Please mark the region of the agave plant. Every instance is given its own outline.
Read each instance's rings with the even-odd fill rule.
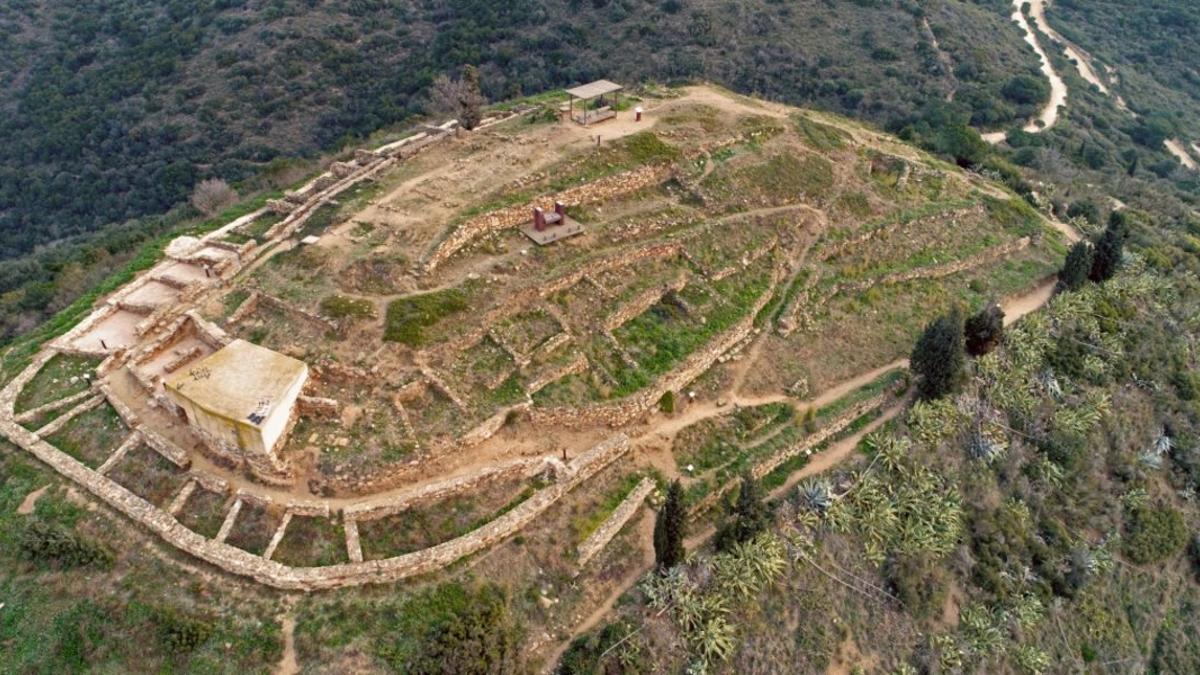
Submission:
[[[1046,369],[1039,375],[1038,380],[1044,391],[1055,400],[1061,400],[1063,396],[1063,389],[1058,379],[1052,370]]]
[[[800,505],[808,510],[822,514],[826,512],[833,502],[832,487],[828,480],[822,476],[804,480],[797,488],[797,495]]]
[[[726,660],[733,652],[736,646],[736,639],[733,627],[724,616],[715,616],[705,623],[696,631],[692,635],[689,641],[698,654],[699,661],[705,668],[699,672],[707,672],[708,665],[714,662]]]
[[[1148,493],[1144,488],[1136,487],[1125,493],[1122,497],[1122,504],[1127,509],[1133,510],[1145,505],[1149,499]]]
[[[1032,645],[1020,645],[1014,650],[1013,657],[1019,669],[1024,673],[1031,675],[1040,675],[1049,671],[1051,667],[1050,657],[1041,649]]]
[[[1003,643],[1005,635],[1001,627],[1007,623],[1007,615],[1000,609],[990,609],[978,602],[965,607],[960,618],[960,628],[970,648],[973,653],[985,658],[996,652]]]
[[[908,414],[907,421],[910,430],[914,438],[920,443],[928,447],[934,447],[943,439],[958,429],[965,419],[952,400],[946,399],[940,399],[933,401],[920,401],[913,405]]]
[[[963,667],[963,652],[953,634],[939,634],[929,637],[929,648],[938,656],[938,663],[942,672],[951,672]]]
[[[1007,445],[995,434],[989,434],[977,428],[971,435],[967,445],[968,454],[974,459],[990,464],[1000,458],[1007,449]]]
[[[1023,631],[1029,631],[1040,623],[1045,613],[1045,609],[1040,599],[1032,593],[1026,593],[1019,598],[1012,609],[1012,615],[1018,627]]]

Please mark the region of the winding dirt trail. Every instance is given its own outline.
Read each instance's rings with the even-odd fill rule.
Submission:
[[[1042,47],[1037,37],[1038,31],[1032,27],[1020,8],[1026,2],[1030,2],[1032,15],[1039,28],[1044,25],[1044,0],[1013,0],[1014,10],[1012,18],[1024,32],[1024,38],[1039,57],[1041,70],[1051,85],[1051,95],[1049,100],[1036,117],[1028,121],[1022,129],[1028,133],[1038,133],[1051,128],[1057,123],[1060,108],[1066,105],[1068,91],[1065,83],[1054,69],[1048,55]],[[1003,131],[981,134],[985,141],[994,144],[1004,141],[1007,137],[1007,133]]]
[[[1109,95],[1110,91],[1100,77],[1098,72],[1094,67],[1090,55],[1069,41],[1050,26],[1046,18],[1046,0],[1028,0],[1030,4],[1030,13],[1039,30],[1055,43],[1061,45],[1067,57],[1073,61],[1080,76],[1090,84],[1095,85],[1104,95]]]

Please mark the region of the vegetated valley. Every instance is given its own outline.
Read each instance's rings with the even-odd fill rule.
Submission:
[[[0,9],[1,83],[16,94],[0,103],[0,314],[4,333],[0,377],[0,672],[864,672],[1194,672],[1200,669],[1200,508],[1200,142],[1191,40],[1200,15],[1186,2],[847,2],[267,2],[141,3],[10,2]],[[213,447],[163,390],[174,372],[202,378],[210,356],[238,340],[304,363],[309,375],[269,477]],[[563,88],[605,77],[626,89],[592,108],[616,118],[586,127],[566,118]],[[535,206],[554,218],[543,232],[530,223]]]

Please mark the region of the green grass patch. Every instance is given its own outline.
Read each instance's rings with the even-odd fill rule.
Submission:
[[[833,126],[817,122],[810,119],[802,114],[797,113],[792,116],[795,127],[797,131],[806,144],[815,149],[824,151],[840,149],[844,148],[847,141],[851,138],[850,134]]]
[[[326,566],[346,562],[345,536],[340,524],[332,518],[304,516],[297,516],[292,518],[285,534],[271,559],[283,564],[298,567],[309,567]]]
[[[616,486],[606,492],[601,502],[595,507],[574,518],[571,524],[571,528],[573,535],[573,541],[577,544],[585,540],[598,529],[637,486],[646,475],[643,471],[624,476]]]
[[[60,353],[51,358],[34,377],[30,380],[16,398],[14,410],[19,413],[86,391],[90,386],[91,382],[90,378],[101,361],[100,358],[64,354]]]
[[[375,308],[373,303],[368,300],[335,294],[325,297],[320,304],[320,310],[323,315],[335,320],[352,319],[369,319],[375,317]]]
[[[908,371],[903,368],[896,368],[882,374],[864,386],[852,392],[817,410],[814,418],[819,421],[832,420],[853,406],[874,396],[899,383],[908,381]]]
[[[161,507],[166,506],[187,480],[187,473],[146,445],[139,445],[128,452],[125,457],[108,472],[108,477],[152,504]]]
[[[384,340],[416,347],[424,344],[423,329],[430,327],[447,317],[468,310],[466,293],[458,289],[447,289],[441,291],[402,298],[390,302],[387,308],[384,336]]]
[[[125,439],[129,432],[113,407],[105,402],[93,409],[78,415],[69,421],[59,430],[45,440],[52,445],[93,469],[101,465]]]

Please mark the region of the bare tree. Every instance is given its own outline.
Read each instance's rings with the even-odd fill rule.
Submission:
[[[238,196],[235,190],[228,185],[224,180],[217,178],[210,178],[202,181],[195,186],[191,198],[192,205],[199,211],[207,216],[213,216],[226,207],[237,201]]]
[[[463,82],[455,80],[443,74],[436,77],[432,83],[428,93],[429,101],[427,107],[427,112],[432,115],[457,117],[459,113],[459,102],[462,98]]]

